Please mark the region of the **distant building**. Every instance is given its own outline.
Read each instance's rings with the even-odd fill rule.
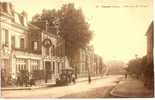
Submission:
[[[95,54],[94,59],[94,68],[95,68],[93,72],[94,72],[95,75],[98,75],[103,74],[105,67],[104,69],[105,65],[103,62],[102,57],[99,56]]]
[[[84,77],[88,76],[89,73],[92,77],[93,76],[100,75],[104,68],[102,68],[106,66],[103,66],[103,62],[101,57],[96,55],[94,52],[94,50],[93,46],[88,46],[84,48],[80,48],[78,52],[76,54],[75,58],[72,59],[74,65],[73,68],[75,68],[77,72],[79,77]]]
[[[154,33],[153,35],[154,31],[154,26],[153,21],[152,21],[148,29],[146,34],[147,36],[147,62],[148,64],[153,62],[153,43],[154,41],[153,39],[154,35],[153,37]]]
[[[76,56],[75,54],[74,58],[71,59],[71,60],[73,64],[72,67],[76,70],[74,71],[78,74],[78,78],[79,77],[87,76],[88,71],[86,70],[88,69],[86,65],[86,52],[84,48],[81,48],[76,52]]]
[[[147,67],[145,69],[145,74],[147,75],[144,75],[148,78],[145,79],[145,84],[148,88],[152,88],[152,93],[154,93],[154,69],[153,54],[153,49],[154,37],[153,39],[154,35],[154,25],[153,21],[152,21],[148,28],[146,35],[147,37]]]

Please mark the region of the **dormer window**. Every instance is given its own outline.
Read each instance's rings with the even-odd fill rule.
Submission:
[[[25,26],[27,26],[27,15],[25,11],[24,10],[21,14],[21,24]]]
[[[24,25],[24,16],[21,16],[21,24]]]
[[[20,21],[19,16],[16,12],[15,15],[15,22],[19,24],[20,24]]]

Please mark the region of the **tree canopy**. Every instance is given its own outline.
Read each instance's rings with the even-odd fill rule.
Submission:
[[[69,50],[66,50],[70,52],[66,54],[70,56],[74,53],[80,48],[82,48],[86,46],[88,44],[92,37],[92,31],[90,31],[89,26],[89,25],[86,21],[81,9],[76,9],[74,6],[74,4],[66,4],[62,6],[61,9],[57,10],[53,9],[54,10],[43,10],[41,14],[37,14],[33,17],[32,22],[32,24],[34,24],[42,29],[46,30],[46,24],[48,27],[47,29],[50,33],[59,35],[65,39],[66,43],[66,48]],[[48,24],[44,22],[46,22],[47,20]]]
[[[142,64],[141,66],[142,62],[141,58],[136,58],[138,59],[133,59],[129,61],[127,70],[129,73],[133,73],[138,75],[142,73]]]

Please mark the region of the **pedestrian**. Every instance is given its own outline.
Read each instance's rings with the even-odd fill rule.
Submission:
[[[72,73],[72,80],[74,84],[76,83],[75,76],[76,75]]]
[[[88,79],[89,85],[91,82],[91,76],[89,74]]]
[[[125,78],[127,78],[127,72],[125,75]]]
[[[31,86],[35,85],[35,83],[32,73],[30,75],[29,82],[30,86]]]

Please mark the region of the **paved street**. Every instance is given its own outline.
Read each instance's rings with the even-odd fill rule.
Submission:
[[[20,90],[2,91],[2,96],[5,97],[50,97],[54,98],[69,97],[80,97],[84,98],[84,97],[88,98],[91,97],[108,97],[109,93],[114,86],[122,79],[122,76],[118,75],[116,76],[105,76],[101,79],[95,80],[90,84],[86,81],[84,82],[80,82],[75,85],[73,85],[57,87],[44,88],[29,90]]]

